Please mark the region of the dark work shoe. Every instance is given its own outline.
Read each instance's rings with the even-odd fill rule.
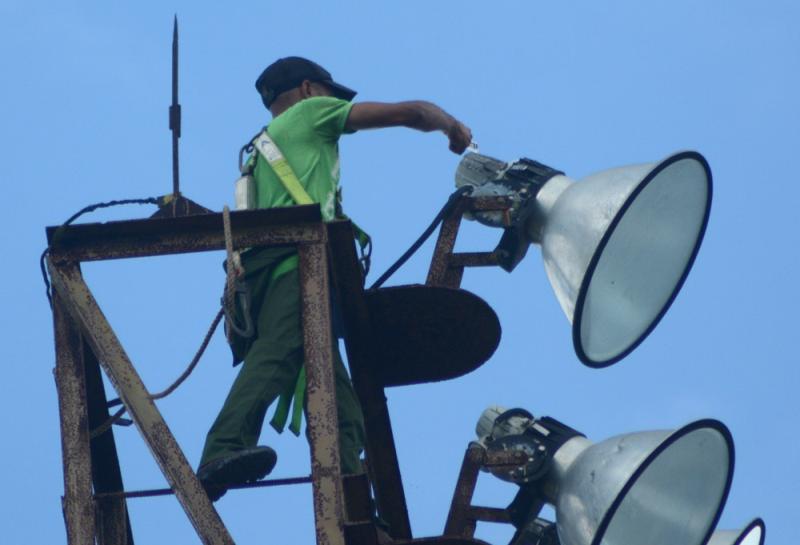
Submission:
[[[235,452],[202,465],[198,470],[197,475],[204,487],[212,502],[216,501],[224,495],[231,486],[258,481],[271,472],[277,462],[277,456],[274,450],[265,446],[258,446]]]

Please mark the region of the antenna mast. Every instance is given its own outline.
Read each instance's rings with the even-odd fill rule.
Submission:
[[[181,135],[181,107],[178,101],[178,24],[177,13],[174,17],[172,43],[171,88],[171,104],[169,108],[169,128],[172,134],[172,193],[160,198],[159,210],[152,217],[174,217],[205,213],[210,213],[210,210],[181,195],[180,190],[179,157],[179,139]]]
[[[169,110],[169,128],[172,133],[172,162],[173,184],[173,197],[176,198],[180,195],[179,184],[179,139],[181,135],[181,107],[178,101],[178,26],[177,15],[175,15],[174,20],[172,44],[172,100]]]

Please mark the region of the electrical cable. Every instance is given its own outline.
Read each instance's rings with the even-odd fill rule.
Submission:
[[[156,400],[164,398],[171,394],[175,390],[189,377],[199,362],[206,349],[224,314],[224,310],[220,309],[214,319],[204,339],[192,360],[184,371],[172,384],[162,391],[148,396],[152,400]],[[106,432],[111,426],[119,421],[125,413],[127,409],[123,406],[103,423],[90,432],[90,438],[92,439]],[[110,408],[122,404],[121,398],[115,398],[107,403],[107,407]]]
[[[132,204],[152,204],[157,205],[162,201],[157,198],[150,197],[141,199],[131,199],[115,200],[97,203],[86,206],[74,214],[62,224],[59,227],[53,234],[52,239],[56,239],[62,229],[66,227],[85,213],[92,212],[98,209],[121,205]],[[51,307],[52,307],[52,291],[46,265],[46,259],[51,247],[48,245],[42,253],[40,257],[40,267],[46,288],[46,296]]]
[[[161,399],[169,395],[183,383],[193,371],[206,349],[212,336],[219,324],[224,314],[224,310],[220,309],[214,319],[204,339],[194,357],[181,375],[169,386],[164,390],[148,397],[152,400]],[[84,214],[98,209],[130,204],[152,204],[159,205],[163,199],[149,197],[141,199],[123,199],[97,203],[86,206],[71,216],[54,232],[52,239],[55,240],[58,236],[60,231]],[[114,424],[121,420],[127,409],[124,405],[102,424],[89,432],[91,440],[106,432]],[[49,244],[40,256],[40,267],[46,288],[46,295],[49,303],[52,308],[52,289],[46,265],[46,259],[50,249]],[[111,407],[122,404],[121,400],[117,398],[108,402],[107,407]]]
[[[473,186],[462,186],[450,195],[447,201],[431,223],[422,234],[396,262],[392,265],[371,285],[369,289],[376,289],[380,287],[401,267],[405,264],[408,260],[426,241],[445,217],[462,197],[472,193]]]

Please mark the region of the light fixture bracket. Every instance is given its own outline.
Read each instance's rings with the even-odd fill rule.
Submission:
[[[518,408],[507,410],[493,407],[486,410],[481,418],[484,422],[494,416],[491,431],[480,439],[480,443],[491,453],[508,452],[524,452],[527,458],[525,463],[509,467],[487,468],[491,473],[500,479],[523,486],[532,485],[544,477],[550,469],[552,457],[562,445],[574,437],[584,435],[555,419],[548,417],[536,418],[526,410]]]
[[[471,197],[508,197],[512,205],[504,212],[492,211],[477,212],[467,215],[485,225],[504,229],[504,233],[495,251],[498,257],[498,264],[509,273],[524,257],[530,242],[526,235],[525,226],[534,209],[538,192],[551,178],[564,173],[532,159],[522,158],[510,163],[478,153],[469,153],[461,160],[456,173],[456,187],[468,186],[473,188]]]

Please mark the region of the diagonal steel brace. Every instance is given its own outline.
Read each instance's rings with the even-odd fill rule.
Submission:
[[[69,262],[56,265],[48,259],[48,268],[53,282],[53,286],[68,313],[84,335],[127,409],[130,415],[198,534],[203,544],[232,545],[233,541],[162,416],[151,399],[142,381],[83,279],[77,263]]]

